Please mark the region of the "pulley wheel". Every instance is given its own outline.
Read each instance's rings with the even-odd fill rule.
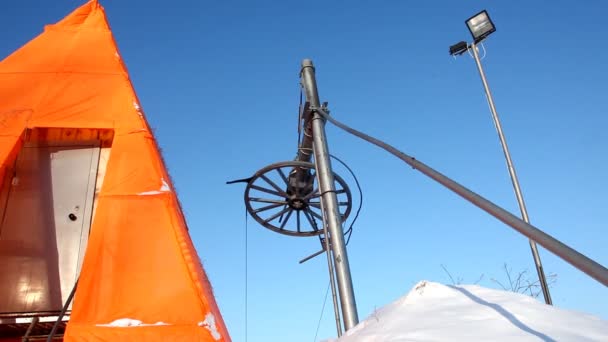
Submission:
[[[312,163],[296,161],[288,161],[273,164],[261,169],[253,175],[246,188],[244,197],[247,210],[252,217],[263,226],[278,233],[293,236],[315,236],[323,233],[323,213],[321,209],[320,195],[316,174],[315,165]],[[343,223],[348,217],[352,208],[352,198],[350,190],[343,179],[334,173],[334,185],[338,201],[338,207]]]

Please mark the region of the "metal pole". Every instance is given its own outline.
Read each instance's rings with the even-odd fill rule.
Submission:
[[[397,157],[415,169],[451,190],[476,206],[490,214],[528,238],[536,242],[559,257],[604,285],[608,287],[608,269],[600,264],[570,247],[541,230],[524,221],[488,200],[414,158],[397,149],[396,148],[366,134],[354,129],[334,119],[322,110],[317,110],[319,114],[335,125],[352,134],[383,149],[388,152]]]
[[[337,197],[335,192],[334,179],[330,160],[325,132],[325,121],[320,114],[314,111],[312,119],[313,149],[320,194],[324,209],[324,223],[329,231],[330,244],[334,260],[338,290],[340,298],[345,331],[354,327],[358,322],[358,317],[351,275],[342,227],[342,222],[338,207]],[[315,70],[311,60],[307,59],[302,61],[301,82],[305,89],[307,99],[312,109],[319,109],[320,105],[315,77]]]
[[[22,342],[29,342],[29,338],[34,327],[39,321],[39,317],[37,316],[35,316],[27,329],[25,334],[22,338]]]
[[[329,273],[330,285],[332,294],[332,298],[334,309],[334,315],[338,337],[342,337],[342,330],[340,312],[338,300],[336,291],[335,276],[334,268],[331,253],[331,248],[329,242],[327,226],[324,223],[324,233],[325,237],[324,242],[327,259]],[[322,201],[320,206],[323,207]]]
[[[530,223],[526,207],[514,166],[513,165],[507,143],[503,133],[501,125],[494,103],[493,99],[479,56],[476,44],[472,43],[470,47],[472,51],[484,88],[485,92],[492,115],[493,120],[499,137],[507,164],[508,170],[512,183],[518,203],[522,218],[526,223]],[[552,305],[552,301],[542,264],[537,246],[533,240],[529,240],[531,250],[535,264],[541,287],[546,304]]]
[[[59,326],[73,299],[76,291],[79,279],[77,279],[62,309],[47,338],[46,342],[51,342],[53,339]]]

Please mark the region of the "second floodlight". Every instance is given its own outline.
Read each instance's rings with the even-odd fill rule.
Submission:
[[[450,45],[449,51],[450,55],[457,56],[455,55],[460,55],[467,51],[468,49],[468,45],[466,42],[462,41],[460,42],[455,44],[451,46]]]

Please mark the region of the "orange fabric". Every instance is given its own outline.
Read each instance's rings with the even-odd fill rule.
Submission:
[[[89,128],[114,131],[110,155],[91,228],[89,240],[65,340],[70,341],[121,341],[144,340],[231,341],[215,301],[211,288],[187,231],[183,215],[153,136],[145,119],[108,25],[103,8],[94,0],[77,9],[57,24],[47,26],[44,32],[0,63],[0,177],[12,166],[27,129],[46,128]],[[124,317],[153,325],[121,328],[106,325]]]

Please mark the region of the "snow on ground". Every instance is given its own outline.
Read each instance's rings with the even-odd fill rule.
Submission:
[[[608,341],[608,321],[583,313],[561,309],[546,305],[533,298],[525,295],[480,287],[475,285],[453,286],[423,281],[418,284],[405,296],[375,312],[335,342],[402,341],[428,342],[433,341]]]

